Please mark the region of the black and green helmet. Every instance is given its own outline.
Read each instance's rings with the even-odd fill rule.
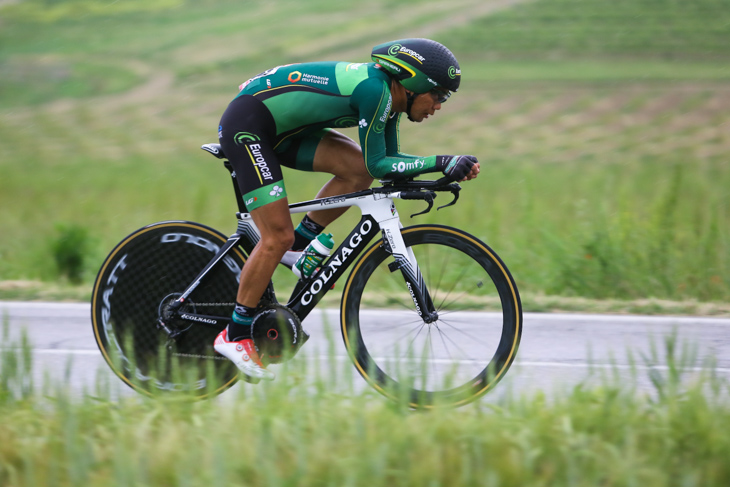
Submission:
[[[390,73],[408,90],[418,94],[425,93],[436,88],[442,90],[456,92],[460,84],[461,74],[459,63],[449,49],[437,42],[428,39],[418,38],[412,38],[387,42],[374,47],[371,55],[373,61],[379,64]]]

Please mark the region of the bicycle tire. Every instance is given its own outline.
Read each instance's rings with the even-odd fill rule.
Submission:
[[[91,314],[94,336],[104,358],[115,374],[136,391],[149,395],[162,391],[185,392],[199,398],[222,392],[233,385],[238,377],[237,369],[230,361],[216,354],[212,345],[219,331],[210,326],[174,323],[168,325],[184,327],[186,331],[169,350],[166,346],[169,336],[156,327],[161,307],[181,294],[227,240],[223,234],[206,226],[192,222],[175,221],[155,223],[135,231],[118,244],[105,260],[97,276],[92,293]],[[234,248],[192,293],[184,310],[212,316],[230,316],[234,307],[240,274],[245,258],[240,249]],[[209,382],[211,370],[215,375],[215,384]]]
[[[475,400],[490,390],[505,375],[515,357],[522,333],[522,309],[517,287],[506,266],[493,250],[474,236],[460,230],[440,225],[422,225],[403,229],[402,234],[406,244],[414,252],[430,295],[440,319],[430,325],[425,323],[416,311],[413,299],[400,272],[388,269],[389,255],[380,241],[374,243],[358,260],[346,283],[341,304],[341,328],[346,347],[358,371],[369,384],[386,397],[399,401],[407,401],[411,408],[429,408],[439,406],[460,406]],[[490,304],[500,310],[490,313],[483,310]]]

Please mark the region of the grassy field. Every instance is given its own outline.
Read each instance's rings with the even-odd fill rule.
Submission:
[[[730,481],[728,383],[710,372],[692,373],[676,341],[666,341],[669,368],[650,371],[655,390],[641,394],[634,383],[645,372],[633,371],[634,380],[620,381],[618,371],[560,394],[510,393],[454,411],[445,409],[415,413],[368,390],[358,392],[352,383],[352,370],[284,368],[275,382],[235,389],[211,401],[167,397],[120,396],[121,382],[101,373],[94,389],[81,396],[69,392],[68,383],[33,384],[32,352],[28,346],[0,350],[0,485],[8,487],[65,486],[302,486],[383,485],[406,486],[480,486],[509,487],[598,485],[611,486],[726,486]]]
[[[367,61],[370,47],[384,40],[410,36],[428,36],[447,43],[463,62],[464,86],[428,123],[402,126],[402,149],[412,153],[475,153],[483,163],[482,176],[465,186],[460,205],[403,223],[447,222],[465,228],[490,244],[509,265],[521,290],[544,304],[554,297],[624,300],[663,300],[723,303],[730,298],[730,170],[727,159],[730,148],[730,12],[725,1],[619,0],[536,0],[498,9],[493,2],[462,0],[450,3],[416,0],[396,4],[278,0],[274,2],[193,1],[164,0],[99,3],[86,0],[27,0],[0,7],[0,233],[0,282],[0,296],[17,296],[29,281],[80,282],[75,289],[88,288],[105,254],[123,237],[140,226],[165,219],[194,219],[230,233],[234,227],[232,193],[225,169],[197,148],[215,139],[219,116],[243,79],[279,63],[331,59]],[[326,177],[286,171],[290,199],[310,199]],[[79,273],[63,276],[63,242],[71,240],[84,251]],[[356,219],[354,213],[332,227],[336,240]],[[66,296],[84,297],[84,293],[72,289]],[[403,215],[418,205],[404,204]]]

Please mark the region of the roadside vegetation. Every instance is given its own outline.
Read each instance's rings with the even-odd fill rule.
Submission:
[[[593,485],[618,486],[726,486],[730,481],[729,390],[727,381],[714,375],[710,367],[698,372],[686,350],[671,337],[664,344],[668,367],[651,368],[653,358],[647,357],[628,375],[617,369],[567,390],[553,393],[504,391],[456,411],[444,409],[416,413],[357,384],[351,366],[343,361],[341,370],[317,368],[321,362],[297,359],[284,366],[275,382],[235,388],[214,399],[204,401],[165,396],[150,398],[134,395],[105,369],[99,372],[96,386],[81,395],[63,380],[34,382],[32,352],[26,340],[0,349],[0,485],[10,487],[65,486],[297,486],[348,485],[443,486],[464,485],[506,487]],[[654,389],[639,393],[637,383],[648,373]]]
[[[499,253],[512,271],[530,309],[545,310],[546,303],[609,300],[626,303],[679,301],[695,309],[718,309],[730,300],[730,170],[727,160],[730,149],[730,12],[723,1],[619,0],[542,0],[523,2],[497,12],[480,0],[400,2],[396,5],[282,1],[248,1],[244,10],[233,0],[166,0],[113,2],[26,0],[0,7],[0,71],[5,72],[0,88],[0,282],[0,298],[46,295],[55,296],[59,285],[70,299],[84,299],[101,261],[117,242],[140,226],[166,219],[194,219],[227,233],[234,230],[234,201],[227,172],[198,146],[216,139],[219,116],[243,80],[276,64],[313,60],[367,61],[370,45],[405,36],[429,36],[448,44],[462,61],[463,87],[434,118],[419,126],[402,124],[402,148],[411,153],[474,153],[482,162],[483,172],[476,182],[466,183],[459,205],[403,223],[441,222],[460,226],[483,239]],[[291,200],[311,199],[326,177],[284,170]],[[342,236],[356,217],[354,211],[331,229]],[[419,205],[405,202],[400,214],[413,214]]]

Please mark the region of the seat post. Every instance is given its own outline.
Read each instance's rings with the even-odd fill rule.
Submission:
[[[237,182],[237,176],[235,171],[232,165],[228,160],[224,160],[224,165],[229,172],[230,173],[238,207],[240,213],[248,213],[248,211],[243,200],[243,197],[239,186]]]

